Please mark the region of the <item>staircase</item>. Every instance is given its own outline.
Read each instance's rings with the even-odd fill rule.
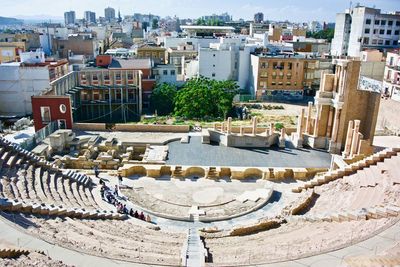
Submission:
[[[182,250],[182,264],[183,266],[192,267],[198,267],[205,266],[205,260],[207,253],[203,243],[200,238],[197,228],[192,227],[188,231],[187,241],[184,246]]]

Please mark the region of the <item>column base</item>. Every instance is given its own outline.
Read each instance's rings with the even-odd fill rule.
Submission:
[[[302,148],[303,146],[303,140],[304,142],[303,138],[299,138],[299,135],[296,133],[292,133],[291,138],[291,140],[293,144],[296,148]]]
[[[337,142],[330,141],[329,143],[329,147],[328,152],[332,154],[336,154],[340,155],[341,153],[341,143],[337,143]]]

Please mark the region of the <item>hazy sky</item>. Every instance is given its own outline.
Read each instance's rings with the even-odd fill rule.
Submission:
[[[64,11],[71,10],[75,10],[77,14],[77,19],[83,17],[83,12],[86,10],[96,11],[96,16],[104,16],[104,8],[110,6],[116,9],[120,8],[122,15],[131,15],[134,13],[150,13],[165,16],[169,15],[172,16],[176,15],[182,18],[196,18],[207,14],[227,12],[232,15],[234,19],[242,18],[249,19],[257,12],[263,12],[266,19],[278,20],[303,21],[315,20],[326,21],[334,21],[336,12],[341,12],[350,5],[350,0],[28,0],[0,0],[0,16],[12,17],[19,16],[27,16],[48,15],[54,17],[63,17]],[[359,0],[361,1],[353,1],[353,4],[360,2],[360,4],[370,6],[375,6],[385,11],[391,11],[400,10],[400,0]]]

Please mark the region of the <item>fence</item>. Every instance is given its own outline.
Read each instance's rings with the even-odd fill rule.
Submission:
[[[27,139],[19,145],[26,150],[31,150],[41,142],[48,136],[53,133],[59,129],[59,126],[58,121],[53,121],[48,124],[48,125],[36,132],[32,138]]]
[[[234,99],[235,102],[265,102],[286,103],[307,103],[311,101],[312,102],[314,101],[314,97],[310,96],[285,95],[264,95],[260,97],[256,98],[256,96],[252,95],[237,95]]]

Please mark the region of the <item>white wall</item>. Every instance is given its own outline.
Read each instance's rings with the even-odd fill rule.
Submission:
[[[225,50],[207,49],[203,48],[199,50],[199,75],[212,79],[219,80],[236,80],[239,62],[238,55],[238,50],[233,48]]]
[[[49,73],[47,67],[20,67],[16,64],[10,65],[1,64],[0,67],[0,114],[15,115],[25,116],[32,113],[31,100],[31,96],[40,94],[45,89],[50,87]]]

